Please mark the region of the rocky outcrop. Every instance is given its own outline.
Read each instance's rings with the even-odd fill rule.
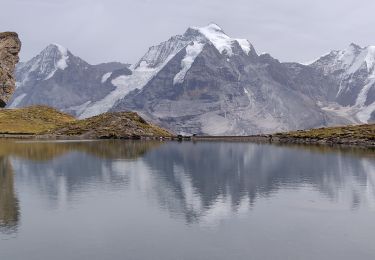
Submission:
[[[21,43],[18,37],[17,33],[11,32],[0,33],[0,107],[4,107],[7,103],[11,97],[15,90],[15,84],[14,73],[15,67],[19,60],[18,54],[21,48]]]
[[[31,138],[35,137],[52,139],[57,138],[80,139],[84,138],[91,139],[138,139],[145,138],[152,139],[162,137],[172,137],[173,134],[155,125],[150,124],[136,113],[131,112],[106,113],[97,116],[82,120],[78,120],[70,115],[61,112],[53,108],[45,106],[31,106],[31,107],[11,109],[0,109],[0,137],[21,138]]]
[[[155,125],[150,124],[136,113],[132,112],[119,112],[115,113],[106,113],[83,120],[77,120],[66,124],[48,133],[57,136],[73,137],[88,139],[135,139],[148,138],[169,137],[173,136],[173,134]]]

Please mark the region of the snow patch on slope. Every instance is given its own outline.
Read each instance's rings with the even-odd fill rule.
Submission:
[[[63,70],[68,67],[67,62],[68,58],[68,50],[64,47],[58,44],[53,44],[56,45],[58,49],[61,54],[62,57],[61,58],[57,63],[57,68]]]
[[[64,111],[68,112],[72,111],[76,112],[74,114],[78,115],[82,113],[91,103],[91,101],[87,101],[87,102],[77,106],[70,107],[70,108]]]
[[[375,46],[371,46],[367,47],[367,54],[365,58],[365,61],[367,65],[368,71],[370,74],[372,71],[372,77],[375,77]]]
[[[110,77],[112,74],[112,72],[107,72],[109,73],[104,74],[102,77],[101,83],[105,83]]]
[[[7,107],[9,108],[14,108],[18,106],[27,95],[28,94],[24,93],[20,95],[14,99],[12,103]]]
[[[366,66],[369,73],[374,72],[375,62],[375,46],[370,46],[363,48],[353,44],[351,44],[346,50],[340,51],[335,51],[331,53],[336,54],[337,58],[334,62],[334,67],[344,69],[346,70],[345,74],[348,75],[354,74],[364,66]]]
[[[248,55],[250,53],[251,49],[251,45],[249,41],[245,39],[236,39],[236,40],[239,44],[244,52]]]
[[[141,63],[146,64],[150,68],[156,68],[161,66],[167,60],[176,55],[180,51],[188,45],[192,40],[183,36],[178,35],[173,37],[167,41],[163,42],[156,46],[152,46],[145,55],[141,58],[139,62],[131,68],[136,69],[141,66]]]
[[[50,78],[55,74],[57,70],[65,70],[68,66],[67,62],[69,58],[68,54],[68,50],[64,47],[58,44],[53,44],[53,46],[57,47],[58,50],[61,57],[57,62],[56,61],[55,67],[45,79],[46,80]]]
[[[372,114],[375,110],[375,102],[373,102],[373,103],[367,106],[362,109],[361,110],[361,111],[356,114],[357,118],[363,123],[368,123],[369,119],[370,119]]]
[[[372,80],[372,81],[363,87],[358,96],[356,102],[355,106],[364,106],[366,102],[368,93],[371,88],[375,82],[375,80]]]
[[[174,79],[173,84],[179,84],[183,83],[187,72],[188,72],[194,62],[196,58],[202,51],[205,44],[197,42],[193,42],[192,44],[187,46],[186,49],[186,54],[185,58],[181,61],[181,66],[182,68],[180,72],[175,75]]]
[[[85,109],[79,117],[80,118],[86,118],[94,116],[99,114],[104,113],[111,109],[115,103],[119,100],[123,98],[130,92],[136,89],[140,89],[156,74],[156,70],[151,69],[147,70],[141,68],[134,71],[132,75],[128,75],[120,76],[113,80],[112,79],[112,84],[117,88],[101,100],[94,103],[90,106]]]
[[[141,90],[170,60],[173,56],[172,54],[159,67],[155,68],[150,67],[146,61],[142,61],[135,70],[133,70],[131,75],[126,75],[120,76],[112,80],[112,84],[117,88],[114,90],[101,100],[93,103],[84,110],[79,116],[79,118],[86,118],[94,116],[109,111],[117,101],[122,99],[133,90],[139,89]]]
[[[252,93],[251,93],[245,88],[243,88],[244,92],[248,98],[250,102],[252,102],[254,98],[253,99]]]
[[[176,36],[171,38],[171,39],[156,46],[151,47],[149,50],[141,59],[137,64],[131,66],[132,74],[120,76],[112,80],[112,84],[117,88],[102,99],[91,104],[80,114],[79,118],[85,118],[97,115],[109,111],[114,105],[118,101],[122,99],[132,91],[138,89],[142,89],[165,65],[179,52],[188,45],[191,41],[186,39],[182,36]]]
[[[360,110],[356,115],[357,118],[363,123],[368,123],[371,117],[371,115],[375,110],[375,102],[367,106],[365,106],[368,97],[368,93],[375,83],[375,79],[372,79],[368,84],[363,87],[357,98],[355,106],[359,108]]]

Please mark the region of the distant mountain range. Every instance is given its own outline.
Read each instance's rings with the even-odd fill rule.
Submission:
[[[17,89],[8,107],[21,107],[36,104],[43,104],[52,106],[81,118],[85,118],[109,111],[135,111],[153,122],[179,133],[221,135],[243,135],[303,129],[326,126],[375,122],[375,46],[362,48],[352,43],[346,50],[332,52],[307,65],[296,63],[282,63],[268,54],[259,55],[248,40],[231,38],[216,24],[210,24],[205,27],[191,27],[182,35],[174,36],[168,40],[150,48],[146,54],[134,65],[115,63],[91,65],[74,55],[67,49],[56,44],[50,45],[30,61],[19,64],[16,70]]]

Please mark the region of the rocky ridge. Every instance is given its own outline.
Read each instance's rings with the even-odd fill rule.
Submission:
[[[18,37],[18,34],[13,32],[4,32],[0,34],[0,107],[5,107],[15,90],[15,85],[14,72],[16,65],[19,61],[19,57],[18,55],[20,51],[21,47],[21,42]]]

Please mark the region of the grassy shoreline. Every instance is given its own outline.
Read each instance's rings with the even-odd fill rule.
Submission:
[[[177,136],[155,125],[150,124],[141,117],[135,113],[131,112],[107,113],[83,120],[79,120],[67,114],[58,111],[52,108],[44,106],[33,106],[28,108],[16,109],[0,109],[0,138],[7,139],[61,140],[80,140],[87,139],[96,140],[100,139],[157,140],[200,141],[226,141],[253,142],[287,144],[305,144],[338,145],[371,147],[375,147],[375,124],[331,127],[271,134],[267,135],[237,136]]]
[[[298,131],[294,131],[286,133],[279,133],[272,135],[272,142],[286,143],[309,144],[341,145],[375,147],[375,124],[366,124],[364,125],[343,126],[322,128],[308,130]]]

